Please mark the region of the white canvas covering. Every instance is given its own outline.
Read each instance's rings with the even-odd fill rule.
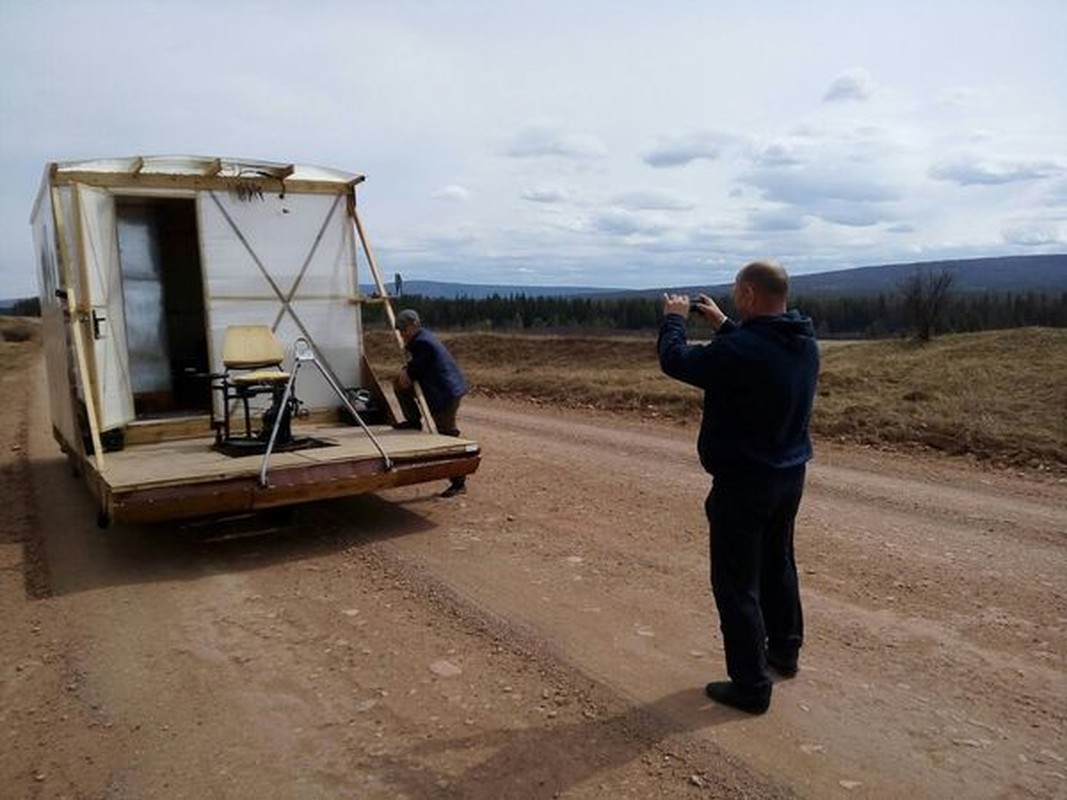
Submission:
[[[227,193],[211,191],[199,197],[199,213],[213,363],[221,371],[221,346],[227,325],[268,323],[287,350],[300,337],[308,339],[342,386],[357,386],[360,374],[361,345],[359,307],[353,303],[355,250],[350,220],[346,216],[344,198],[338,195],[265,195],[263,200],[242,201]],[[318,374],[302,373],[297,396],[310,408],[334,406],[339,402],[334,392]]]
[[[39,274],[53,422],[69,444],[80,446],[74,398],[91,396],[97,430],[104,431],[134,420],[134,385],[126,343],[125,309],[116,224],[116,200],[123,198],[187,198],[195,201],[207,344],[212,372],[222,371],[221,346],[228,324],[269,324],[288,352],[298,337],[308,339],[340,386],[358,386],[361,369],[361,323],[357,292],[357,241],[347,204],[362,176],[319,167],[197,156],[160,156],[92,160],[50,165],[31,217],[40,258]],[[308,409],[335,407],[341,402],[323,378],[314,371],[301,372],[296,394]],[[58,292],[68,292],[73,313],[65,317]],[[216,415],[222,415],[218,393],[212,393]],[[80,342],[85,355],[76,358],[74,342]]]
[[[38,259],[38,275],[41,304],[42,330],[46,364],[49,374],[48,384],[50,417],[54,426],[64,441],[81,444],[75,426],[70,369],[72,358],[61,302],[56,293],[61,287],[58,270],[55,229],[50,201],[37,204],[32,222],[35,245]],[[48,192],[48,187],[43,185],[42,190]]]
[[[135,419],[132,386],[129,369],[124,318],[124,308],[113,198],[108,191],[78,184],[75,189],[76,228],[79,234],[79,257],[84,295],[78,298],[89,305],[89,318],[85,323],[89,335],[94,396],[101,430],[107,430],[121,426]]]

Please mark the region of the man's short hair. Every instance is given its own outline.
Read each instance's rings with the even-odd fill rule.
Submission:
[[[788,275],[783,267],[774,261],[756,261],[748,264],[741,269],[737,276],[738,282],[749,284],[755,287],[760,293],[768,296],[784,298],[788,295],[789,285]]]
[[[420,319],[418,313],[414,310],[409,308],[401,310],[396,316],[395,321],[395,329],[402,330],[412,325],[420,325]]]

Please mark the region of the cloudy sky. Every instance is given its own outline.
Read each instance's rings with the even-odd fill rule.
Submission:
[[[537,0],[418,0],[270,2],[0,0],[0,298],[37,293],[29,215],[45,163],[103,156],[196,154],[315,164],[366,174],[360,193],[362,213],[378,262],[387,276],[513,285],[574,285],[642,288],[727,281],[747,259],[775,256],[796,273],[902,261],[1067,251],[1067,3],[1062,0],[807,0]]]

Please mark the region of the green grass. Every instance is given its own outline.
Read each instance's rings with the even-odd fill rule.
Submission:
[[[1031,328],[940,337],[923,347],[903,340],[824,344],[820,385],[811,427],[816,436],[878,446],[933,448],[955,454],[966,454],[995,463],[1067,472],[1067,330]],[[549,405],[672,419],[700,419],[701,392],[667,378],[659,370],[653,337],[588,337],[444,332],[440,337],[451,347],[477,394],[505,397]],[[402,363],[390,334],[372,331],[367,338],[368,356],[381,375],[387,375]]]

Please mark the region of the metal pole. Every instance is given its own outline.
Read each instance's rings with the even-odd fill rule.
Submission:
[[[335,392],[369,438],[382,457],[385,471],[393,470],[393,463],[379,441],[362,419],[334,378],[319,362],[311,345],[305,338],[298,338],[294,344],[294,366],[285,389],[279,411],[276,415],[260,470],[259,483],[262,488],[268,488],[267,474],[270,457],[274,446],[284,410],[291,397],[297,374],[303,363],[309,362],[315,365],[323,377]]]
[[[270,456],[273,450],[282,417],[287,404],[292,394],[292,390],[301,362],[296,360],[283,394],[282,401],[276,414],[262,463],[259,478],[259,485],[263,488],[268,488],[268,483],[266,478]]]

